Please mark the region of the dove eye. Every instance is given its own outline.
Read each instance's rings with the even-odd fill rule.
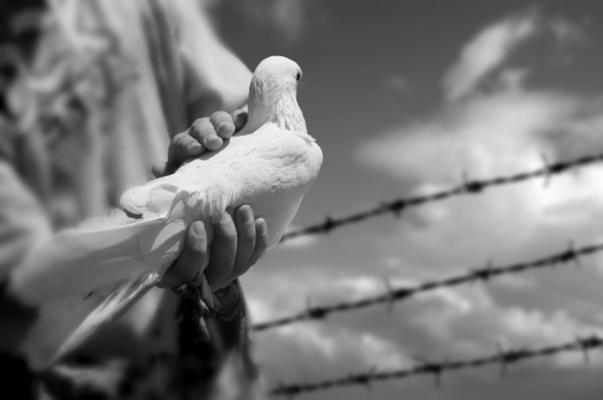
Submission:
[[[301,73],[299,72],[297,72],[296,76],[296,80],[299,81],[300,81],[301,77]]]

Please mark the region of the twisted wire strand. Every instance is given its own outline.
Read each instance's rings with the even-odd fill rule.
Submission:
[[[458,186],[429,194],[397,198],[367,209],[341,217],[335,218],[327,216],[323,222],[310,225],[287,233],[281,238],[281,243],[296,237],[308,235],[325,234],[343,226],[360,222],[381,215],[390,213],[398,217],[408,208],[420,206],[429,203],[446,200],[452,197],[464,195],[477,195],[490,188],[529,180],[541,177],[545,177],[545,183],[549,182],[552,177],[576,168],[598,163],[603,161],[603,153],[585,156],[568,161],[557,162],[549,164],[543,156],[545,167],[530,171],[517,173],[512,175],[502,176],[479,180],[466,180]]]
[[[370,370],[366,372],[352,374],[338,378],[314,382],[283,384],[276,387],[269,393],[273,395],[283,395],[292,396],[339,387],[354,385],[363,385],[369,387],[372,382],[396,379],[403,379],[423,375],[432,375],[437,387],[441,384],[442,375],[447,372],[496,364],[500,364],[501,372],[503,376],[509,366],[529,359],[569,352],[582,351],[585,364],[589,362],[589,351],[603,347],[603,339],[597,335],[590,335],[573,341],[537,348],[520,348],[505,350],[500,348],[496,353],[480,357],[462,360],[454,360],[439,362],[430,362],[422,363],[412,367],[382,371]]]
[[[309,307],[305,310],[292,315],[256,324],[251,328],[255,331],[262,331],[307,320],[318,320],[326,318],[329,314],[351,311],[383,303],[388,304],[390,309],[395,302],[404,301],[418,294],[431,291],[445,287],[450,287],[473,282],[485,282],[505,275],[523,273],[527,271],[555,267],[559,265],[566,265],[572,262],[577,266],[581,265],[580,258],[603,251],[603,243],[596,243],[577,248],[570,242],[568,249],[529,261],[519,262],[501,266],[493,266],[489,261],[484,267],[467,269],[465,272],[447,277],[424,281],[416,285],[394,288],[385,280],[386,290],[382,293],[355,301],[345,301],[330,305],[322,305]]]

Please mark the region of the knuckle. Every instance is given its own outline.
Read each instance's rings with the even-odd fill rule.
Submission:
[[[257,220],[256,219],[257,235],[263,245],[266,245],[268,238],[268,230],[266,221],[261,218]]]
[[[255,225],[254,218],[254,214],[252,208],[246,204],[239,207],[236,211],[236,216],[237,224],[242,226],[246,226],[248,224],[253,227]]]
[[[219,232],[219,236],[227,240],[231,240],[236,239],[237,235],[237,230],[235,224],[229,214],[225,214],[223,218],[218,225]]]
[[[256,232],[255,225],[253,221],[254,220],[249,220],[247,221],[246,221],[242,224],[241,229],[245,235],[245,236],[250,237],[254,237],[256,236]]]
[[[217,111],[211,114],[210,118],[211,122],[215,124],[219,124],[229,120],[231,120],[231,118],[229,114],[224,111]]]
[[[231,122],[225,122],[221,124],[220,124],[217,129],[219,134],[222,136],[227,137],[231,136],[234,132],[235,131],[235,127],[233,123]]]
[[[230,114],[224,111],[218,111],[213,113],[210,120],[214,127],[217,133],[221,136],[230,136],[234,133],[235,127],[233,119]]]
[[[241,221],[237,226],[237,231],[239,235],[242,239],[253,240],[255,240],[256,236],[256,229],[253,220],[247,220],[245,221]]]
[[[234,121],[229,117],[219,125],[221,126],[219,127],[226,128],[234,128]]]
[[[193,128],[197,128],[197,129],[205,125],[208,120],[208,118],[206,117],[201,117],[203,118],[198,118],[192,123],[191,127]]]
[[[232,242],[236,241],[238,235],[236,230],[233,225],[233,227],[228,229],[224,231],[223,232],[222,238],[223,237],[225,241]]]
[[[175,136],[171,143],[170,148],[169,155],[176,158],[186,156],[187,153],[191,144],[191,137],[185,132]]]

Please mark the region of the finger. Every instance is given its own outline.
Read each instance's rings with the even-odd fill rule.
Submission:
[[[253,211],[249,205],[241,205],[235,212],[234,216],[237,234],[237,251],[233,271],[233,275],[238,276],[242,274],[248,270],[250,266],[250,259],[255,247],[256,237],[256,230]]]
[[[208,118],[200,118],[195,121],[191,127],[189,131],[190,137],[202,144],[206,149],[213,151],[218,150],[223,144],[223,140],[217,134],[214,126]]]
[[[235,132],[239,131],[243,128],[246,123],[248,118],[248,114],[247,111],[243,110],[239,110],[233,114],[233,119],[235,128]]]
[[[224,214],[223,219],[214,225],[215,237],[211,247],[210,258],[209,265],[206,272],[206,276],[213,289],[217,290],[228,285],[231,279],[237,247],[237,234],[235,225],[230,215]]]
[[[168,151],[168,160],[165,169],[164,174],[171,174],[185,161],[193,157],[195,157],[203,153],[204,149],[202,145],[188,134],[188,132],[181,132],[173,138]]]
[[[255,248],[249,262],[249,267],[255,264],[259,260],[266,250],[268,246],[268,229],[266,221],[262,218],[258,218],[255,222],[256,236],[256,241]]]
[[[192,223],[187,232],[185,244],[181,254],[165,273],[159,285],[161,287],[177,288],[183,284],[191,282],[207,267],[209,259],[208,250],[209,239],[211,239],[205,224],[201,221],[196,221]]]
[[[210,121],[213,125],[218,136],[224,139],[227,139],[231,137],[235,131],[235,127],[232,116],[228,113],[224,111],[215,111],[210,117]]]

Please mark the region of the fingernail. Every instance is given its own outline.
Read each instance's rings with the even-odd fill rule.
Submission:
[[[207,235],[204,224],[200,221],[196,221],[191,225],[190,229],[192,232],[193,239],[189,242],[189,246],[195,251],[199,253],[204,253],[206,250],[208,244],[208,240]]]
[[[204,149],[204,147],[199,142],[195,142],[191,144],[189,148],[192,153],[201,153]]]
[[[208,148],[213,149],[211,150],[216,150],[222,146],[223,142],[223,141],[221,138],[217,137],[211,137],[207,139],[206,143]]]
[[[204,223],[201,221],[196,221],[192,223],[191,228],[191,229],[196,236],[204,235],[206,233]]]
[[[222,137],[228,136],[228,137],[232,135],[234,132],[234,126],[230,124],[224,123],[218,127],[218,129],[219,135]]]
[[[251,207],[248,205],[243,205],[239,207],[238,212],[238,216],[241,221],[244,222],[251,219]]]
[[[220,225],[227,224],[231,221],[228,221],[232,218],[226,213],[222,213],[218,222]]]

